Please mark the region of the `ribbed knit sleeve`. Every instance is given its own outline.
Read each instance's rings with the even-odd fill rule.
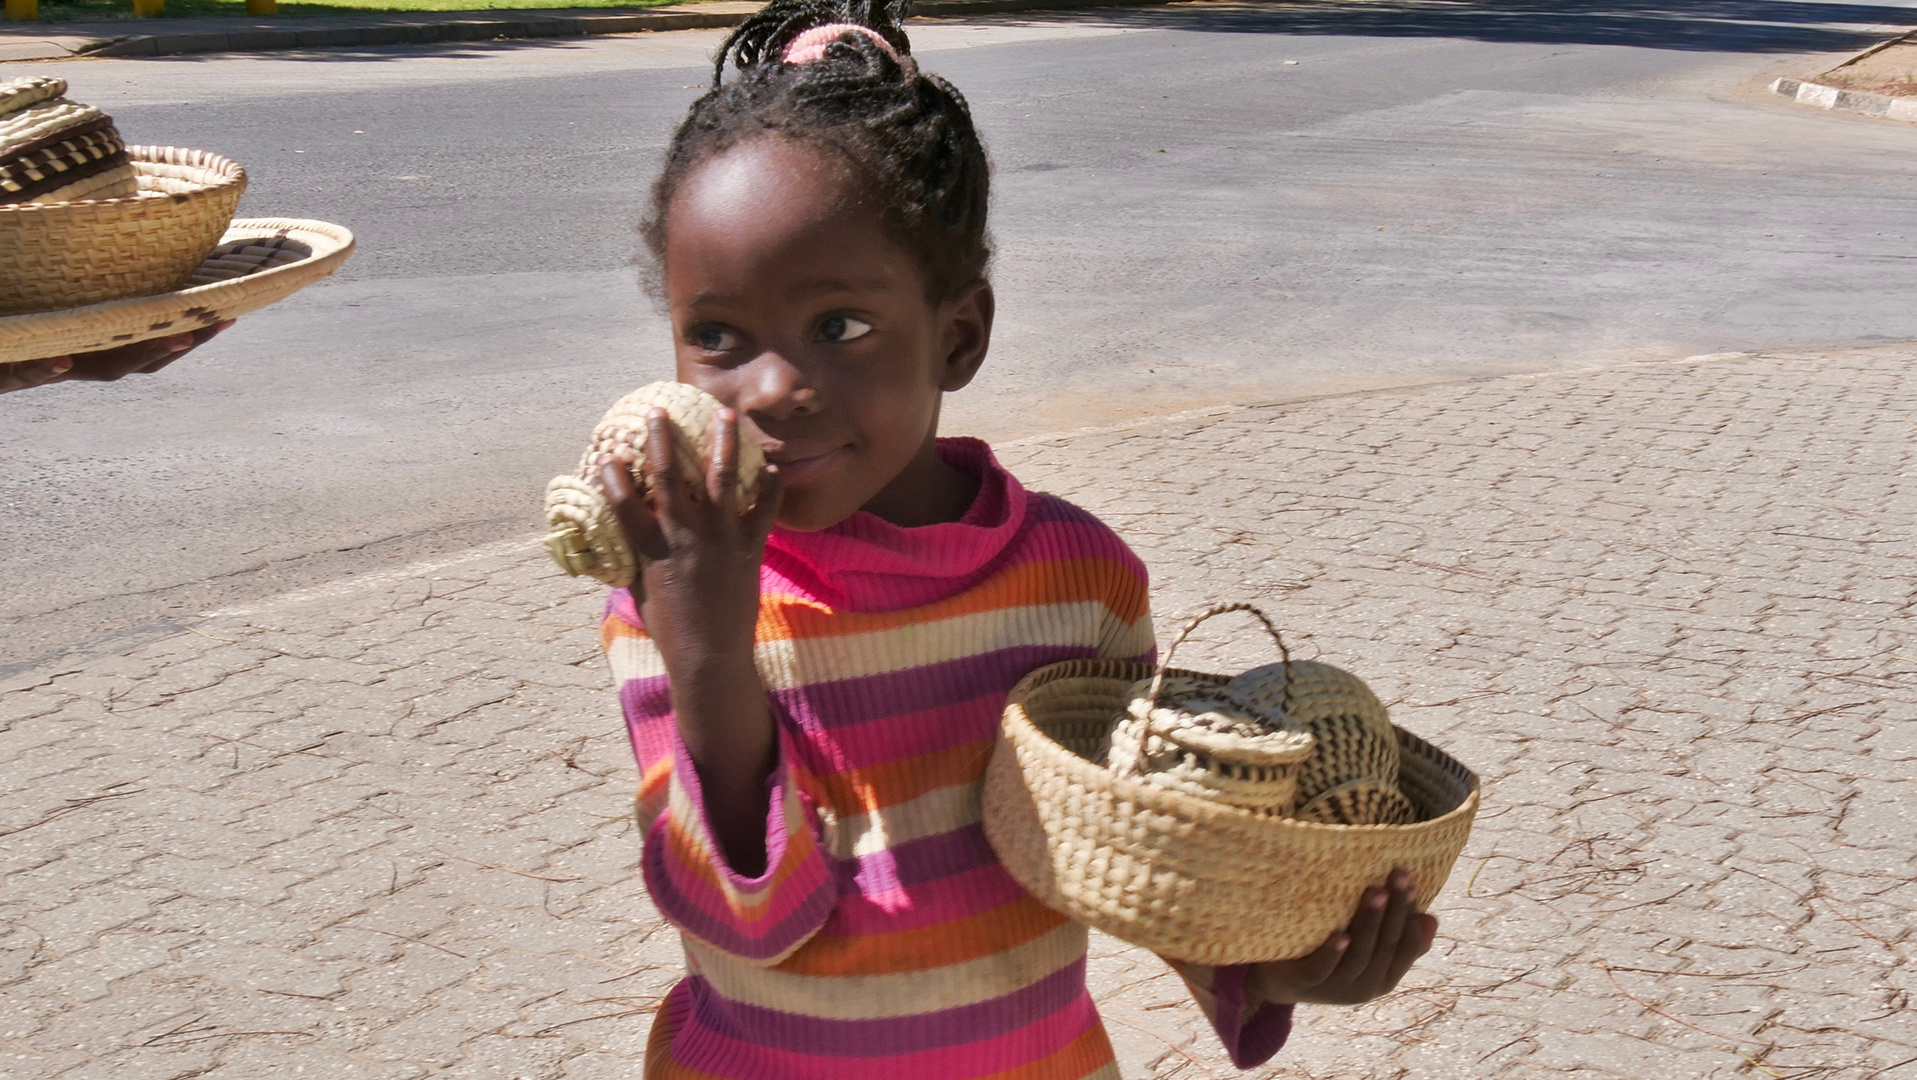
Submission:
[[[682,933],[711,948],[754,965],[773,966],[789,956],[822,928],[837,898],[836,875],[819,842],[818,827],[795,755],[788,723],[780,721],[778,761],[767,781],[769,791],[764,872],[754,878],[739,874],[727,862],[712,833],[700,779],[678,731],[663,661],[639,624],[630,595],[621,589],[611,596],[602,626],[602,636],[641,773],[637,812],[643,836],[642,873],[655,905]]]
[[[1247,1069],[1262,1065],[1284,1046],[1291,1031],[1294,1008],[1290,1005],[1275,1004],[1251,999],[1247,992],[1248,965],[1208,966],[1167,960],[1187,985],[1194,999],[1210,1021],[1235,1067]]]

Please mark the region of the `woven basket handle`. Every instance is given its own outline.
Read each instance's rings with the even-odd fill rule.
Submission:
[[[1156,709],[1165,678],[1176,650],[1202,623],[1216,616],[1241,611],[1253,615],[1269,633],[1279,652],[1285,677],[1281,708],[1287,712],[1291,703],[1291,657],[1279,631],[1269,617],[1253,604],[1239,602],[1214,606],[1193,617],[1169,646],[1158,664],[1147,696],[1150,707]]]
[[[1169,646],[1157,666],[1148,694],[1148,710],[1145,722],[1140,724],[1133,761],[1142,764],[1145,754],[1146,744],[1151,734],[1150,711],[1156,709],[1166,675],[1177,648],[1205,621],[1219,615],[1243,611],[1256,617],[1273,639],[1282,660],[1285,679],[1282,695],[1281,708],[1288,713],[1291,702],[1292,683],[1289,651],[1274,623],[1255,605],[1240,602],[1215,606],[1193,617]]]

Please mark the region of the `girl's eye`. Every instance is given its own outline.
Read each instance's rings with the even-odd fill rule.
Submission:
[[[739,335],[727,328],[714,324],[704,324],[693,328],[690,336],[693,343],[703,350],[709,352],[724,352],[738,347],[740,343]]]
[[[855,340],[867,334],[873,329],[871,325],[860,320],[846,316],[836,315],[824,319],[820,326],[820,339],[829,342],[845,342]]]

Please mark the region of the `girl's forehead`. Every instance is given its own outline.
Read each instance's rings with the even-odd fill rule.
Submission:
[[[850,168],[838,157],[784,138],[764,137],[719,152],[689,173],[673,199],[666,221],[669,231],[677,222],[703,229],[726,224],[741,228],[772,219],[796,228],[842,221],[866,203]]]
[[[911,253],[895,241],[875,204],[862,196],[847,166],[832,156],[781,138],[762,138],[716,155],[689,174],[674,197],[665,220],[665,268],[669,293],[702,292],[747,280],[781,282],[781,290],[801,288],[808,279],[900,280],[917,285],[919,277]]]

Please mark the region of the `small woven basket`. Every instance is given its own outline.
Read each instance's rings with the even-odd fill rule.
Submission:
[[[0,204],[0,315],[44,312],[170,291],[182,287],[215,247],[233,217],[247,181],[241,166],[222,156],[192,149],[134,146],[126,149],[137,175],[141,194],[117,198],[42,204]]]
[[[1467,838],[1478,803],[1478,778],[1457,760],[1402,728],[1394,728],[1399,759],[1396,788],[1415,807],[1418,820],[1402,825],[1331,825],[1262,813],[1117,774],[1106,767],[1116,715],[1125,712],[1134,683],[1159,677],[1213,683],[1223,692],[1231,677],[1168,668],[1170,649],[1159,668],[1128,660],[1081,660],[1049,665],[1024,678],[1011,693],[984,785],[983,808],[986,837],[1013,878],[1047,906],[1126,941],[1180,961],[1230,965],[1293,958],[1309,953],[1352,918],[1362,892],[1402,866],[1416,885],[1420,911],[1439,893]]]

